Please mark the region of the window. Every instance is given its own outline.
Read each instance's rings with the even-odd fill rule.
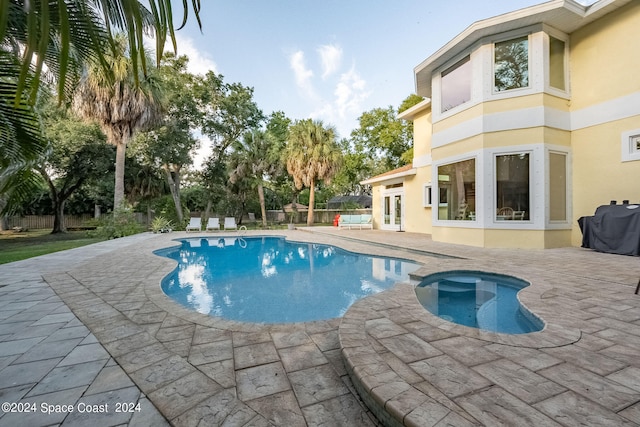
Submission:
[[[622,162],[631,161],[635,161],[640,160],[640,129],[636,129],[631,131],[625,132],[622,133],[621,143],[622,147]]]
[[[431,183],[430,183],[423,185],[423,207],[428,207],[432,206],[432,188]]]
[[[549,181],[550,185],[549,194],[549,217],[550,221],[567,221],[567,155],[563,153],[549,152]]]
[[[519,153],[519,154],[499,155],[495,156],[496,172],[496,221],[511,220],[530,220],[530,153]]]
[[[494,91],[498,92],[527,87],[529,86],[529,65],[528,42],[528,36],[522,37],[501,42],[495,43],[494,48]]]
[[[388,196],[384,198],[384,224],[388,225],[390,224],[391,214],[390,196],[389,198]]]
[[[471,159],[455,163],[444,165],[438,167],[438,180],[439,196],[438,219],[443,220],[471,220],[475,215],[475,187],[476,183],[475,168],[475,159]]]
[[[551,36],[549,38],[549,85],[554,88],[561,90],[566,90],[565,75],[565,42]]]
[[[442,72],[441,77],[441,112],[445,112],[462,104],[468,102],[471,98],[471,66],[470,57],[468,56]]]

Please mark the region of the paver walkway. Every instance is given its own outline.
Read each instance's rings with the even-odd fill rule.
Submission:
[[[176,265],[173,261],[153,255],[153,250],[171,245],[182,233],[155,236],[147,234],[0,266],[0,398],[8,402],[38,402],[73,405],[75,411],[45,415],[40,412],[25,414],[8,413],[0,417],[0,425],[88,425],[160,425],[167,420],[174,425],[319,425],[372,426],[378,422],[358,398],[343,360],[338,331],[341,320],[269,326],[226,321],[190,312],[167,299],[159,290],[159,281]],[[579,332],[580,351],[536,350],[533,358],[517,352],[512,345],[479,343],[428,320],[424,331],[442,331],[440,336],[426,336],[412,326],[402,307],[411,303],[408,284],[355,304],[347,322],[362,320],[369,344],[407,385],[421,384],[423,395],[454,407],[431,424],[445,425],[455,414],[472,423],[519,425],[519,412],[504,412],[494,419],[481,417],[482,412],[496,413],[494,402],[517,403],[564,425],[572,425],[571,417],[551,410],[567,403],[597,400],[604,383],[618,392],[600,403],[592,421],[608,420],[600,409],[614,410],[616,421],[632,424],[640,418],[640,298],[632,294],[640,269],[637,258],[601,254],[574,248],[545,251],[502,251],[438,244],[421,234],[354,231],[319,228],[308,231],[274,232],[298,240],[335,244],[350,250],[408,258],[425,263],[425,270],[447,268],[455,264],[519,269],[527,265],[534,285],[539,281],[554,311],[574,322],[569,329]],[[490,383],[454,393],[435,376],[427,374],[459,364]],[[529,399],[516,387],[508,388],[509,374],[522,366],[533,372],[547,393]],[[419,360],[403,361],[399,354],[406,350],[405,330],[427,342],[435,351]],[[109,404],[109,413],[81,414],[76,409],[88,407],[84,403]],[[113,404],[141,401],[140,411],[115,413]],[[426,251],[443,253],[465,259],[451,260],[430,257]],[[394,393],[388,401],[403,401],[402,412],[416,402],[409,397],[397,400]],[[401,333],[380,332],[392,323],[404,327]],[[579,392],[581,386],[591,388],[590,396]],[[588,315],[571,316],[575,308]],[[430,418],[424,416],[417,425],[424,425]],[[544,388],[552,382],[563,388]],[[382,244],[397,244],[397,250]],[[568,378],[563,385],[558,378]]]

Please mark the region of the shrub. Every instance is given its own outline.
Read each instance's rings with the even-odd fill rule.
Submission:
[[[92,237],[111,239],[133,235],[144,231],[144,227],[136,220],[133,210],[129,207],[123,205],[114,211],[112,214],[106,215],[98,221],[97,227],[95,231],[90,231],[88,234]]]
[[[164,233],[172,231],[173,225],[171,221],[161,216],[157,216],[152,220],[151,225],[151,230],[155,233]]]

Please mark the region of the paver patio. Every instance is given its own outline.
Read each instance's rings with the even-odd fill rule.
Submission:
[[[151,253],[185,234],[154,235],[144,234],[0,266],[0,402],[37,403],[34,413],[0,413],[0,425],[178,425],[319,425],[372,426],[379,422],[356,394],[358,389],[380,420],[390,425],[640,425],[640,296],[632,295],[640,273],[639,259],[570,248],[540,251],[483,249],[435,243],[425,235],[318,227],[303,231],[260,232],[305,241],[334,244],[349,250],[416,260],[424,264],[418,275],[457,268],[511,273],[534,283],[520,294],[524,303],[548,323],[544,332],[515,337],[483,332],[442,321],[419,307],[411,285],[406,284],[356,302],[342,319],[286,325],[263,325],[234,322],[188,311],[164,296],[158,283],[176,264]],[[41,404],[73,406],[73,413],[52,406],[54,413],[43,414]],[[139,412],[136,407],[114,407],[126,403],[141,403]],[[84,407],[109,412],[79,413]],[[446,254],[453,258],[435,258],[427,252]]]

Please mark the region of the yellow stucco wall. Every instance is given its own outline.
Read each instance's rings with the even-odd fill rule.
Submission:
[[[431,181],[431,166],[418,168],[416,175],[412,176],[405,180],[404,185],[404,198],[405,208],[404,227],[406,231],[411,232],[424,233],[431,234],[432,230],[432,224],[431,207],[424,207],[424,185]]]
[[[414,128],[414,157],[417,157],[431,154],[431,139],[432,133],[431,118],[432,116],[430,108],[429,110],[419,115],[413,120]]]
[[[382,186],[378,185],[372,185],[372,207],[373,229],[380,229],[381,223],[382,214],[381,191]]]
[[[624,199],[629,200],[633,203],[640,203],[640,161],[621,162],[621,136],[622,132],[640,128],[640,115],[635,117],[573,131],[573,213],[574,219],[593,214],[596,208],[601,205],[608,204],[610,200],[617,200],[620,204]],[[578,226],[575,222],[573,226],[572,245],[580,246],[582,235]]]
[[[640,38],[640,2],[634,1],[626,6],[578,30],[571,35],[571,83],[572,91],[571,110],[576,111],[631,94],[640,92],[640,57],[638,45]],[[640,161],[622,162],[621,133],[640,128],[640,115],[572,131],[573,163],[573,209],[574,219],[587,215],[592,215],[597,207],[616,199],[620,204],[624,198],[640,204]],[[579,247],[582,237],[578,225],[573,223],[572,244]]]
[[[640,2],[632,1],[627,5],[576,31],[571,35],[570,42],[571,52],[570,65],[571,89],[572,93],[571,106],[574,111],[608,100],[618,98],[640,90],[640,78],[638,78],[640,67],[640,57],[638,45],[640,38]]]
[[[432,239],[435,241],[480,247],[495,248],[532,249],[547,249],[567,246],[571,231],[569,230],[505,230],[457,227],[433,227]]]

